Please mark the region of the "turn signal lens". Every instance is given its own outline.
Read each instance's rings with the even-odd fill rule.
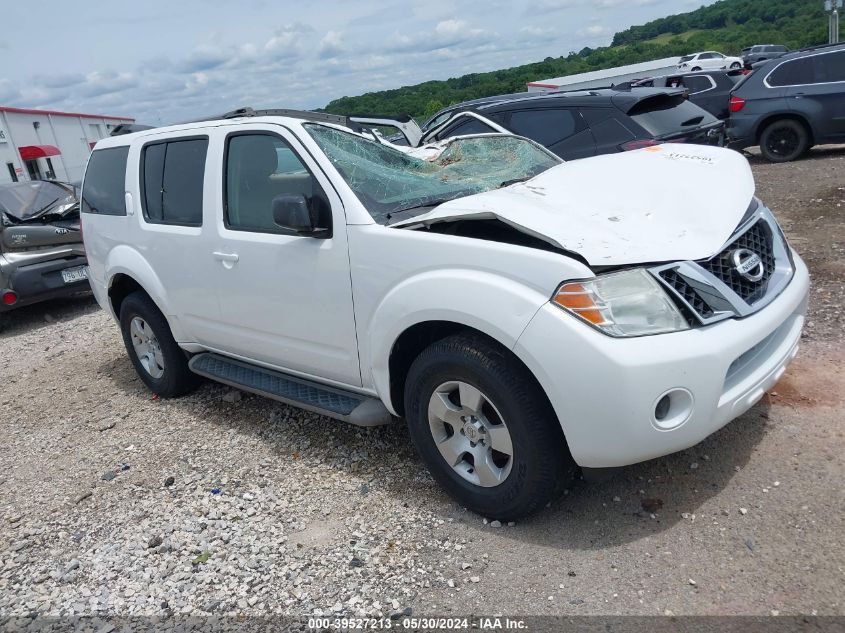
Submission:
[[[602,325],[607,323],[605,317],[594,293],[586,288],[583,283],[575,282],[562,285],[558,290],[553,300],[555,303],[582,318],[595,325]]]

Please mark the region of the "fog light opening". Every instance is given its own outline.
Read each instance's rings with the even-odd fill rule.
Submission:
[[[693,409],[693,397],[691,392],[683,388],[674,388],[661,395],[655,402],[653,412],[652,425],[659,430],[668,431],[679,427],[691,417]]]
[[[666,417],[669,411],[671,402],[669,395],[664,395],[658,402],[655,408],[655,418],[658,422],[663,421]]]

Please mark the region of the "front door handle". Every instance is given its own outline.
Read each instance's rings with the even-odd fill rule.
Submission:
[[[213,255],[217,260],[221,262],[223,267],[228,270],[231,270],[239,260],[239,257],[237,253],[227,253],[218,251],[214,251]]]

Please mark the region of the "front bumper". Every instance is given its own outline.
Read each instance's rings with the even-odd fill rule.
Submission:
[[[562,426],[573,458],[581,466],[595,468],[622,466],[668,454],[693,446],[752,407],[779,378],[797,352],[806,310],[809,281],[808,269],[796,253],[794,278],[770,304],[751,316],[675,333],[617,340],[589,327],[550,303],[539,310],[513,349],[531,369],[548,396]],[[688,411],[682,407],[675,426],[664,429],[655,416],[655,406],[663,395],[670,392],[688,398]]]
[[[0,290],[13,290],[18,296],[17,302],[11,306],[7,306],[0,303],[0,313],[49,299],[86,291],[90,289],[87,279],[72,283],[65,283],[62,276],[62,271],[66,269],[86,265],[87,261],[86,256],[70,255],[58,259],[23,265],[19,264],[11,264],[0,255]]]

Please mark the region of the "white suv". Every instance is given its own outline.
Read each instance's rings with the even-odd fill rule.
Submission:
[[[777,381],[798,349],[810,280],[804,263],[789,247],[771,212],[755,196],[749,165],[739,153],[714,147],[668,145],[565,163],[531,140],[501,133],[458,137],[407,154],[315,114],[257,115],[148,130],[101,140],[90,157],[82,193],[84,236],[95,297],[120,323],[128,354],[143,381],[162,398],[184,394],[205,377],[367,427],[405,417],[414,444],[437,481],[462,504],[486,516],[507,520],[538,510],[568,482],[576,468],[615,468],[691,447],[751,407]],[[692,182],[719,182],[704,197]]]
[[[742,58],[736,57],[731,57],[715,51],[708,51],[688,55],[681,57],[678,62],[678,70],[685,71],[713,70],[724,69],[732,69],[734,70],[742,68],[744,64]]]

